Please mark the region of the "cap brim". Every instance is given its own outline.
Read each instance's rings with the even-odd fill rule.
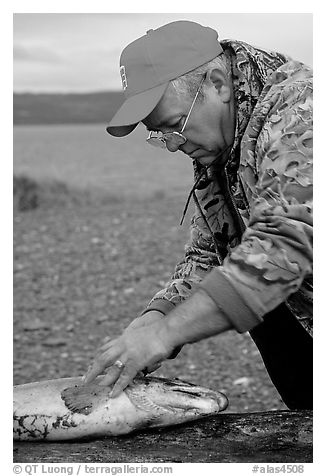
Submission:
[[[138,123],[135,124],[127,126],[110,126],[106,127],[106,131],[111,135],[117,137],[122,137],[127,135],[130,133],[137,127]]]
[[[139,122],[146,118],[151,113],[162,97],[169,83],[165,83],[163,84],[128,98],[126,100],[111,120],[106,129],[108,133],[114,136],[119,137],[127,135],[135,129]]]

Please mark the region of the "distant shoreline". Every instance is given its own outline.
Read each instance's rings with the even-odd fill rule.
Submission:
[[[74,121],[76,122],[44,122],[40,123],[38,122],[34,122],[26,123],[28,122],[13,123],[13,127],[24,127],[31,126],[40,127],[45,126],[43,127],[52,126],[73,126],[77,125],[82,126],[99,125],[105,127],[106,127],[107,123],[107,121],[88,121],[83,122],[79,121],[80,122]]]
[[[13,98],[13,125],[67,124],[108,123],[122,103],[124,95],[120,92],[110,91],[105,92],[85,93],[58,93],[52,94],[14,93]]]

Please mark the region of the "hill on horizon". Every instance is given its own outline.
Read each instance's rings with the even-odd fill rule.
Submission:
[[[102,91],[104,92],[84,93],[14,93],[13,98],[13,125],[59,124],[84,123],[107,123],[112,117],[123,101],[123,93],[114,91]]]

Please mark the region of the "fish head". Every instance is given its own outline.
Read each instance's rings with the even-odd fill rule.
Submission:
[[[179,423],[218,413],[226,408],[228,404],[227,397],[221,393],[177,379],[169,379],[150,377],[137,377],[131,385],[127,387],[126,392],[131,402],[140,409],[151,412],[157,425],[172,423]]]

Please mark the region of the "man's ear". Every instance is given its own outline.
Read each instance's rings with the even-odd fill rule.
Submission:
[[[217,68],[213,68],[207,71],[206,76],[205,82],[207,82],[214,86],[220,96],[221,100],[226,103],[230,101],[232,96],[232,92],[231,87],[229,81],[227,77],[223,71]]]

